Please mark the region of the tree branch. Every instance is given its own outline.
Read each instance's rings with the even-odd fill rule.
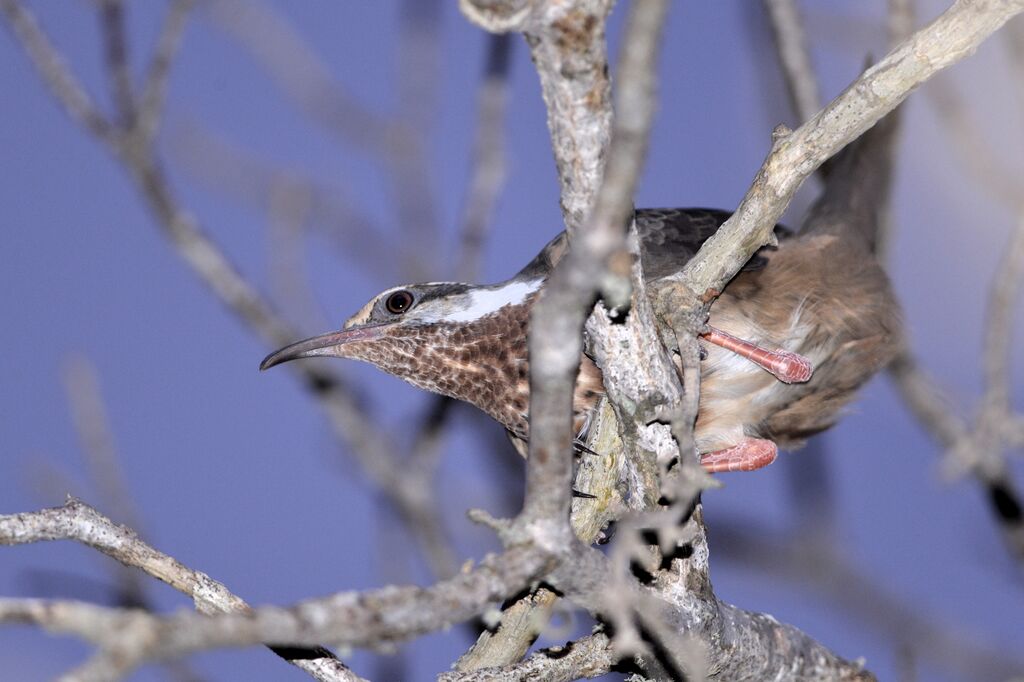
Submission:
[[[280,645],[309,647],[322,640],[341,646],[376,649],[445,628],[478,615],[493,603],[541,578],[553,568],[552,555],[542,550],[523,545],[498,556],[489,556],[472,569],[427,588],[390,586],[374,591],[342,593],[302,602],[290,608],[260,607],[239,614],[240,600],[230,595],[237,607],[234,613],[198,614],[185,612],[163,617],[138,610],[110,608],[69,601],[0,598],[0,623],[36,623],[51,632],[75,635],[98,646],[102,657],[118,659],[121,676],[147,660],[160,660],[215,648],[276,642]],[[0,518],[0,537],[9,536],[18,544],[31,535],[44,540],[65,535],[52,527],[53,520],[24,515]],[[207,603],[212,588],[214,597],[225,598],[223,586],[196,572],[184,579],[197,581],[192,593],[199,603]],[[176,560],[161,555],[148,564],[167,581],[181,577]],[[91,537],[87,544],[105,545],[102,538]],[[113,544],[111,552],[128,552],[128,548]]]
[[[110,85],[110,92],[120,124],[123,128],[132,128],[136,114],[135,107],[134,89],[132,83],[128,53],[128,45],[125,31],[124,0],[100,0],[99,7],[100,28],[104,44],[104,55],[106,62],[106,71]]]
[[[568,682],[579,679],[588,679],[608,673],[615,662],[608,636],[601,631],[563,645],[543,649],[521,662],[501,666],[477,669],[467,672],[452,672],[441,674],[437,682],[528,682],[539,680],[550,682]]]
[[[148,65],[137,109],[137,124],[142,144],[152,144],[154,137],[159,129],[164,106],[171,67],[181,43],[188,17],[198,0],[173,0],[166,16],[158,38],[156,47]]]
[[[480,265],[481,253],[496,202],[506,177],[505,141],[505,120],[510,60],[514,45],[510,35],[494,35],[489,37],[484,78],[477,96],[477,128],[474,136],[472,169],[463,211],[456,276],[459,281],[468,282],[476,280]]]
[[[29,513],[0,516],[0,545],[15,545],[58,540],[73,540],[107,555],[128,567],[135,567],[191,598],[200,613],[248,613],[251,609],[243,600],[233,594],[221,583],[200,572],[191,569],[143,542],[131,528],[116,524],[80,500],[70,498],[63,506]],[[58,613],[68,613],[83,628],[75,631],[75,625],[68,625],[69,630],[90,641],[100,642],[109,639],[114,649],[117,637],[109,632],[89,632],[90,626],[118,619],[117,613],[145,613],[137,610],[109,610],[80,604],[65,611],[58,605],[54,613],[40,620],[23,616],[33,622],[59,624],[64,617]],[[325,649],[317,648],[317,658],[289,658],[284,650],[278,654],[322,682],[353,682],[357,679],[345,665]],[[91,674],[97,679],[110,679],[126,674],[137,662],[129,662],[122,668],[118,658],[102,657]],[[10,615],[26,608],[26,602],[0,616],[0,621],[17,622],[18,616]],[[90,617],[92,607],[101,615]]]
[[[868,69],[843,92],[816,115],[793,132],[777,128],[771,151],[733,216],[709,239],[676,279],[690,292],[688,301],[665,305],[665,309],[694,310],[698,297],[708,291],[721,291],[726,283],[758,248],[773,241],[772,230],[797,189],[819,166],[901,103],[913,89],[943,69],[972,54],[978,45],[1024,8],[1024,0],[956,0],[949,9],[892,51],[882,60]]]
[[[0,0],[0,8],[4,13],[15,35],[21,42],[30,60],[51,92],[71,119],[85,128],[98,138],[108,143],[112,141],[115,131],[113,126],[95,105],[91,98],[74,77],[65,61],[40,28],[34,16],[17,0]]]
[[[796,0],[762,0],[770,20],[779,63],[783,71],[784,78],[792,109],[800,122],[808,121],[819,111],[821,100],[813,66],[811,62],[805,33]]]

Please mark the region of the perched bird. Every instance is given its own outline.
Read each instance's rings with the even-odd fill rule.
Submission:
[[[775,460],[778,445],[791,446],[832,425],[857,388],[896,355],[901,337],[899,312],[886,277],[874,255],[879,209],[888,190],[891,121],[865,134],[833,162],[823,194],[797,234],[778,228],[779,246],[757,252],[712,304],[702,365],[700,407],[695,433],[703,467],[713,472],[757,469]],[[421,388],[472,403],[497,420],[516,438],[529,438],[527,337],[531,306],[568,244],[563,232],[515,276],[492,286],[445,282],[402,285],[380,293],[350,318],[341,330],[295,343],[270,354],[260,369],[305,356],[336,356],[366,361]],[[651,287],[683,266],[730,215],[726,212],[706,209],[640,209],[635,214],[645,276]],[[604,391],[600,368],[584,354],[574,393],[575,427],[581,436]]]

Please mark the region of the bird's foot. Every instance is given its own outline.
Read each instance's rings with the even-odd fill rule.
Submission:
[[[812,363],[805,357],[790,351],[764,348],[711,326],[707,326],[709,331],[701,336],[705,340],[735,353],[751,361],[772,374],[784,383],[803,383],[811,379],[813,371]]]
[[[701,455],[700,460],[702,467],[710,473],[716,473],[757,470],[770,464],[777,458],[778,450],[776,444],[770,440],[748,437],[733,446]]]

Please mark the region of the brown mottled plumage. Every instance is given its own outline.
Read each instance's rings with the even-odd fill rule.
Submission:
[[[701,401],[695,436],[706,467],[714,471],[758,468],[775,458],[775,443],[791,446],[832,425],[857,388],[894,357],[901,339],[898,307],[873,252],[879,218],[877,206],[883,205],[890,175],[888,157],[894,121],[878,125],[835,160],[824,192],[797,235],[781,229],[779,246],[759,250],[711,307],[709,325],[759,346],[798,354],[810,360],[816,369],[809,381],[784,383],[746,357],[710,344],[702,366]],[[472,403],[487,412],[520,439],[529,437],[527,336],[530,307],[550,270],[566,251],[563,232],[514,277],[497,285],[481,286],[453,283],[416,284],[390,289],[375,297],[345,324],[344,330],[294,344],[267,357],[262,367],[309,355],[330,355],[364,360],[421,388]],[[651,288],[662,278],[679,270],[730,215],[724,212],[706,209],[648,209],[635,212],[645,274]],[[574,399],[577,430],[582,430],[603,391],[600,369],[587,356],[583,356]]]

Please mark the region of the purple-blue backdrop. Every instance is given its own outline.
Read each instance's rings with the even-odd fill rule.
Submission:
[[[61,371],[70,354],[82,353],[97,366],[123,466],[151,543],[218,579],[252,603],[278,603],[405,579],[428,580],[421,561],[402,567],[402,545],[380,550],[379,535],[393,532],[380,520],[372,490],[338,451],[320,411],[285,371],[259,375],[255,366],[269,349],[223,309],[169,247],[118,164],[59,110],[9,32],[0,31],[3,244],[0,267],[0,514],[55,504],[66,490],[96,502],[62,389]],[[1024,592],[978,491],[967,481],[946,482],[939,476],[937,449],[910,418],[887,380],[879,379],[824,441],[838,523],[836,539],[852,564],[919,614],[1007,652],[1024,652]],[[187,143],[201,130],[272,164],[317,176],[397,235],[385,172],[376,161],[308,120],[206,9],[191,20],[170,83],[167,125],[161,137],[174,187],[245,273],[268,290],[269,232],[264,206],[228,197],[197,169]],[[673,6],[660,69],[661,104],[637,204],[735,207],[767,151],[772,126],[790,122],[759,3],[733,1]],[[973,185],[922,92],[909,101],[896,185],[893,275],[919,356],[969,415],[980,388],[980,327],[985,289],[1014,217]],[[805,455],[798,453],[760,473],[723,477],[725,488],[705,495],[716,591],[724,599],[801,627],[846,657],[863,656],[881,679],[893,679],[900,665],[898,623],[864,624],[821,593],[715,556],[715,523],[753,517],[780,531],[794,523],[785,470]],[[560,228],[557,188],[538,85],[525,50],[516,42],[508,114],[509,169],[482,267],[488,281],[509,276]],[[375,112],[395,108],[399,7],[397,2],[335,3],[275,3],[347,91]],[[452,252],[465,190],[485,36],[445,1],[440,28],[441,53],[435,125],[425,133],[445,252]],[[808,22],[825,97],[832,97],[856,75],[867,53],[884,54],[883,2],[814,4]],[[50,594],[104,598],[89,581],[107,581],[109,560],[86,548],[66,543],[0,549],[0,595]],[[468,506],[495,509],[488,473],[493,425],[471,429],[468,409],[456,411],[456,430],[446,441],[441,488],[463,556],[478,555],[494,541],[461,517]],[[1005,47],[997,37],[947,77],[985,107],[975,107],[976,120],[1003,149],[1021,149],[1020,101],[1003,83],[1009,76]],[[90,3],[32,2],[33,8],[75,72],[105,107],[107,100],[94,8]],[[337,257],[329,239],[313,234],[308,245],[315,294],[335,326],[392,280]],[[23,628],[0,628],[0,679],[44,680],[84,659],[88,646]],[[397,435],[413,429],[425,395],[364,367],[348,366]],[[194,665],[207,679],[302,679],[262,649],[198,655]],[[468,645],[464,631],[455,630],[410,644],[409,678],[430,680]],[[136,74],[155,37],[164,3],[127,3]],[[152,594],[161,609],[189,608],[185,597],[154,584]],[[349,659],[358,672],[373,675],[371,656],[358,652]],[[961,679],[921,660],[924,679]],[[1013,368],[1018,404],[1024,376],[1018,361]],[[131,679],[159,679],[163,673],[150,666]],[[613,55],[624,8],[613,18]],[[814,194],[804,190],[790,216]],[[1003,160],[1020,173],[1020,155]],[[942,4],[929,1],[924,10],[934,16]]]

